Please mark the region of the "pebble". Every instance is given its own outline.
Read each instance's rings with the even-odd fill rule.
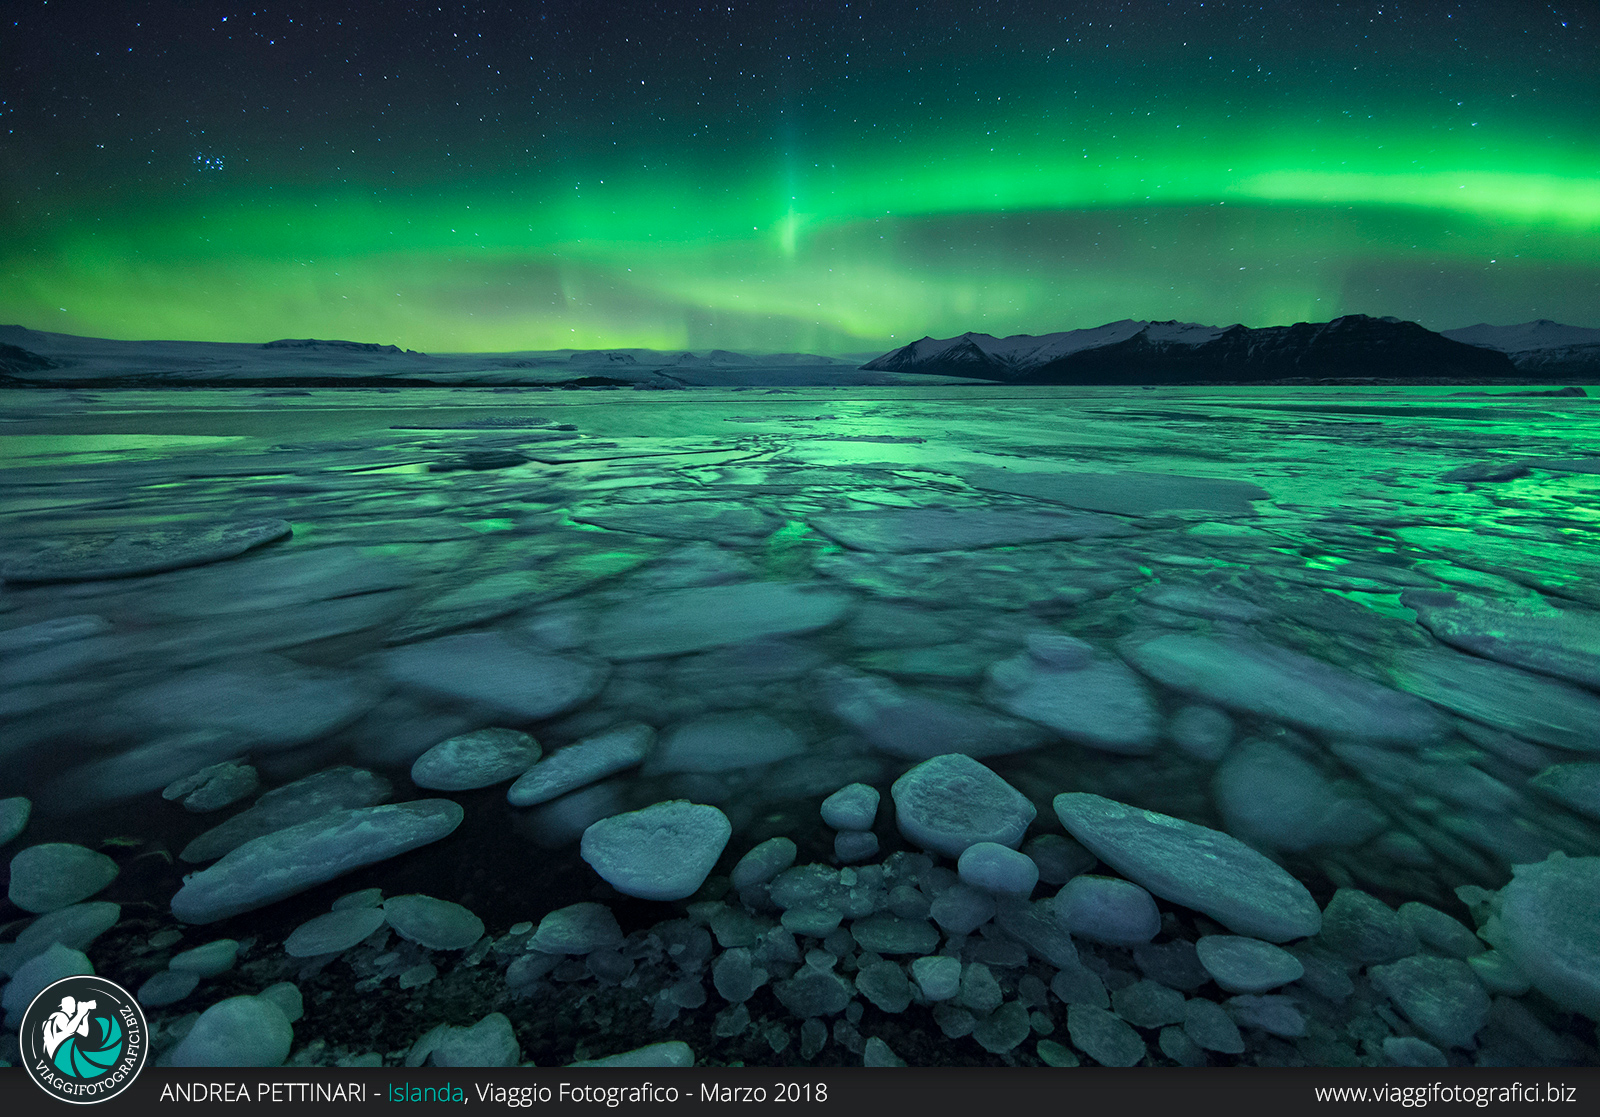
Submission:
[[[365,940],[385,924],[385,915],[381,908],[374,906],[337,909],[300,924],[285,940],[285,951],[290,957],[307,958],[343,952]]]
[[[961,977],[958,1002],[980,1018],[996,1010],[1003,1001],[1003,992],[989,967],[978,961],[964,966]]]
[[[605,880],[622,893],[644,899],[661,900],[682,900],[697,891],[716,863],[731,836],[732,825],[718,808],[676,799],[597,821],[583,832],[580,856]]]
[[[459,904],[420,894],[411,894],[387,898],[382,907],[385,921],[404,939],[433,950],[461,950],[473,945],[484,935],[484,925],[481,919]]]
[[[1039,873],[1037,864],[1025,854],[993,842],[978,842],[964,850],[958,860],[958,874],[963,882],[975,888],[1001,896],[1029,897],[1038,881]]]
[[[9,900],[18,908],[33,913],[51,912],[77,903],[101,891],[115,879],[120,870],[110,857],[79,845],[67,843],[45,843],[26,848],[15,855],[10,862]]]
[[[580,902],[551,912],[544,916],[531,940],[531,948],[553,954],[584,955],[601,948],[619,945],[624,940],[621,928],[610,908],[596,902]]]
[[[414,761],[410,774],[413,783],[420,788],[447,791],[471,790],[490,786],[523,774],[539,759],[541,752],[538,742],[526,733],[504,728],[485,728],[447,739],[431,747]]]
[[[936,896],[930,905],[929,916],[949,934],[956,935],[968,934],[993,918],[996,912],[996,903],[992,895],[963,883],[959,883]]]
[[[939,939],[938,929],[928,921],[902,919],[887,913],[879,913],[854,921],[849,931],[861,949],[879,954],[927,954],[937,946]]]
[[[821,815],[825,824],[836,830],[866,831],[871,829],[875,821],[880,800],[880,792],[875,788],[865,783],[852,783],[829,795],[821,804]]]
[[[863,1051],[863,1067],[904,1067],[908,1065],[881,1038],[874,1036],[866,1039]]]
[[[172,913],[185,923],[210,923],[265,906],[369,864],[379,862],[443,838],[457,828],[465,812],[453,801],[435,799],[341,811],[248,841],[206,869],[190,875],[172,900]]]
[[[912,976],[921,992],[929,1001],[938,1002],[952,1000],[960,991],[962,964],[958,958],[946,956],[924,956],[912,962]]]
[[[986,767],[965,754],[953,753],[927,759],[897,779],[891,787],[900,833],[911,843],[954,859],[975,843],[989,841],[1016,849],[1037,812],[1032,802]]]
[[[1211,935],[1201,937],[1195,945],[1199,961],[1220,988],[1232,994],[1261,994],[1298,980],[1304,973],[1303,963],[1292,954],[1274,945],[1250,938],[1234,936]]]
[[[1491,999],[1470,967],[1461,960],[1415,955],[1385,966],[1374,966],[1368,972],[1374,988],[1385,996],[1430,1040],[1444,1047],[1472,1048],[1476,1034],[1486,1023]]]
[[[1015,1000],[1003,1004],[989,1015],[976,1019],[971,1037],[984,1049],[994,1054],[1007,1054],[1029,1037],[1032,1032],[1032,1026],[1027,1009]]]
[[[1067,793],[1055,798],[1054,807],[1066,829],[1099,859],[1159,897],[1204,913],[1237,933],[1276,943],[1317,934],[1322,916],[1306,887],[1271,860],[1226,834],[1193,823],[1086,793]]]
[[[1130,1067],[1139,1063],[1148,1054],[1144,1042],[1129,1024],[1107,1010],[1087,1004],[1076,1003],[1070,1005],[1068,1011],[1068,1031],[1073,1044],[1103,1066],[1118,1067]]]
[[[855,979],[855,984],[858,992],[880,1010],[889,1013],[901,1013],[909,1007],[912,997],[912,988],[899,964],[886,960],[861,967]]]
[[[258,996],[277,1005],[284,1014],[289,1023],[293,1024],[302,1018],[304,1009],[302,994],[297,986],[291,982],[283,981],[267,987],[260,992]]]
[[[293,1040],[293,1029],[279,1006],[272,1001],[256,996],[236,996],[217,1003],[204,1011],[187,1034],[171,1052],[170,1065],[181,1067],[280,1067],[288,1056]]]
[[[1133,946],[1150,941],[1161,929],[1160,913],[1151,894],[1137,884],[1111,877],[1080,875],[1067,882],[1056,896],[1054,903],[1055,916],[1064,928],[1074,936],[1114,946]]]
[[[524,772],[509,788],[506,798],[511,805],[521,807],[543,803],[637,765],[647,757],[655,740],[655,730],[649,726],[637,723],[627,723],[586,738],[546,756]]]
[[[232,969],[236,960],[240,944],[234,939],[219,939],[177,954],[170,961],[168,966],[172,971],[193,973],[202,979],[212,977]]]
[[[1158,1038],[1158,1046],[1164,1056],[1185,1067],[1203,1067],[1209,1065],[1209,1061],[1205,1053],[1187,1034],[1181,1027],[1168,1026],[1161,1029]]]

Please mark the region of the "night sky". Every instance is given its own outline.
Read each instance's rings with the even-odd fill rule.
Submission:
[[[92,336],[240,341],[329,336],[437,351],[618,347],[877,352],[927,334],[1049,332],[1131,317],[1270,326],[1355,312],[1411,318],[1436,329],[1543,318],[1600,327],[1600,16],[1592,3],[1140,3],[934,4],[782,0],[697,6],[632,2],[475,5],[11,2],[0,14],[0,322]]]

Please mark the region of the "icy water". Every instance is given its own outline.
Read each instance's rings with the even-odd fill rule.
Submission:
[[[143,994],[161,1056],[204,1060],[207,1006],[266,990],[292,1023],[291,1064],[561,1063],[681,1040],[700,1063],[1130,1064],[1594,1064],[1600,995],[1600,511],[1600,430],[1589,398],[1459,398],[1449,390],[944,388],[708,391],[409,390],[8,392],[0,408],[0,796],[20,797],[0,950],[14,992],[77,961]],[[677,799],[718,808],[729,824],[652,831],[600,875],[579,850],[591,823]],[[450,902],[424,930],[398,906],[343,917],[358,939],[305,958],[285,951],[290,933],[314,917],[412,893]],[[1021,795],[991,804],[981,783],[946,780],[918,800],[908,770],[965,753]],[[1110,805],[1078,792],[1198,824],[1147,823],[1177,845],[1155,852]],[[393,847],[361,854],[338,820],[382,817]],[[878,791],[876,810],[853,820],[820,804],[852,783]],[[262,545],[180,569],[101,578],[164,564],[259,535]],[[986,836],[1031,856],[960,865],[952,854]],[[429,754],[440,742],[492,726],[521,732]],[[765,871],[742,856],[775,837],[779,859]],[[221,938],[220,962],[173,957]],[[416,815],[348,814],[417,800]],[[642,898],[641,874],[682,898]],[[277,873],[289,896],[250,891]],[[957,833],[943,854],[927,828]]]

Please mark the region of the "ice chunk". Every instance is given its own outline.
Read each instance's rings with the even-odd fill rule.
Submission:
[[[554,954],[583,955],[604,947],[615,946],[623,941],[621,928],[611,909],[600,903],[581,902],[551,912],[543,917],[531,941],[531,948]]]
[[[18,796],[0,799],[0,845],[4,845],[19,835],[25,828],[31,814],[32,802],[25,797]]]
[[[1250,1028],[1257,1028],[1280,1038],[1298,1038],[1306,1034],[1306,1020],[1293,998],[1281,995],[1238,995],[1224,1002],[1223,1008],[1239,1026]]]
[[[256,792],[259,787],[258,773],[251,765],[231,760],[208,766],[173,782],[163,789],[163,798],[169,800],[181,799],[186,810],[198,813],[205,813],[223,808]]]
[[[879,847],[879,840],[873,831],[862,831],[846,830],[836,834],[834,844],[835,857],[842,863],[848,864],[857,863],[868,860],[877,854]]]
[[[866,1039],[863,1051],[863,1067],[903,1067],[907,1065],[881,1038],[874,1036]]]
[[[1397,686],[1463,716],[1541,744],[1585,752],[1600,752],[1600,736],[1594,728],[1600,724],[1600,696],[1544,676],[1442,648],[1406,653],[1390,671]]]
[[[1389,826],[1388,817],[1366,800],[1340,791],[1315,765],[1282,746],[1268,741],[1250,741],[1235,749],[1217,769],[1212,782],[1215,798],[1229,833],[1257,847],[1294,853],[1325,846],[1344,847],[1362,844]]]
[[[1303,963],[1292,954],[1276,946],[1255,939],[1233,936],[1212,935],[1202,937],[1195,943],[1199,961],[1221,989],[1233,994],[1261,994],[1298,980],[1304,973]]]
[[[1600,614],[1577,608],[1555,609],[1545,605],[1510,604],[1452,592],[1413,590],[1402,594],[1401,604],[1416,611],[1419,621],[1443,642],[1479,656],[1575,682],[1592,689],[1600,688]]]
[[[912,962],[912,975],[922,993],[928,1000],[936,1002],[952,1000],[960,992],[962,965],[958,958],[946,956],[925,956]]]
[[[1426,904],[1412,901],[1401,905],[1398,911],[1400,923],[1424,945],[1449,956],[1465,960],[1486,950],[1484,944],[1472,931],[1452,917]]]
[[[1031,1035],[1031,1023],[1027,1009],[1015,1000],[1003,1004],[992,1013],[976,1020],[972,1034],[973,1039],[986,1050],[996,1054],[1004,1054],[1011,1051]]]
[[[288,981],[281,981],[264,989],[257,995],[278,1005],[291,1025],[303,1017],[304,1002],[301,992],[296,985]]]
[[[814,529],[856,551],[896,554],[951,551],[1125,534],[1127,527],[1112,517],[1071,513],[972,508],[919,508],[838,513],[811,518]]]
[[[95,971],[87,956],[81,951],[56,943],[19,966],[0,995],[0,1007],[4,1008],[6,1027],[15,1030],[19,1028],[24,1012],[36,996],[54,982],[70,976],[93,975]]]
[[[880,798],[879,790],[863,783],[851,783],[829,796],[822,803],[821,812],[824,823],[837,830],[870,830],[875,820]]]
[[[289,956],[303,958],[338,953],[351,948],[367,938],[385,924],[384,912],[379,907],[353,907],[333,911],[316,917],[298,926],[285,941],[285,951]]]
[[[514,806],[529,806],[545,802],[638,764],[647,756],[655,739],[655,729],[639,723],[627,723],[586,738],[545,757],[522,774],[508,790],[507,799]]]
[[[1248,623],[1264,619],[1272,615],[1271,610],[1237,597],[1193,586],[1173,585],[1158,585],[1140,594],[1140,601],[1171,611],[1213,619]]]
[[[978,842],[964,850],[958,859],[958,871],[962,881],[972,887],[998,895],[1028,897],[1039,880],[1037,863],[1023,853],[993,842]]]
[[[837,974],[807,965],[793,978],[775,983],[774,992],[781,1004],[797,1017],[806,1018],[834,1015],[844,1011],[851,998],[852,988],[848,982]]]
[[[1222,758],[1232,741],[1235,730],[1234,722],[1225,712],[1209,706],[1189,705],[1177,711],[1167,725],[1165,734],[1179,749],[1196,759],[1211,763]]]
[[[469,1027],[449,1026],[435,1038],[429,1057],[430,1064],[440,1067],[515,1067],[521,1062],[521,1051],[509,1019],[503,1013],[494,1012]]]
[[[1410,1067],[1447,1067],[1451,1064],[1445,1054],[1436,1047],[1419,1038],[1410,1036],[1390,1036],[1383,1039],[1382,1050],[1390,1065]]]
[[[850,596],[818,586],[769,582],[747,582],[665,592],[614,607],[599,618],[591,646],[597,654],[616,661],[672,656],[779,635],[808,632],[827,627],[841,620],[852,605]]]
[[[1390,999],[1405,1017],[1431,1040],[1445,1047],[1472,1047],[1476,1035],[1486,1022],[1491,1000],[1470,967],[1459,960],[1417,955],[1386,966],[1374,966],[1368,971],[1375,989]]]
[[[121,905],[100,901],[73,905],[55,910],[36,918],[17,934],[13,942],[0,946],[0,973],[12,974],[25,962],[57,943],[76,950],[84,950],[97,938],[116,923],[121,913]]]
[[[911,986],[900,966],[894,962],[885,960],[867,965],[861,968],[856,977],[855,982],[858,992],[880,1010],[891,1013],[901,1013],[909,1006],[912,996]]]
[[[382,909],[386,921],[401,937],[430,949],[443,950],[460,950],[471,946],[483,936],[484,928],[482,920],[461,905],[420,894],[409,894],[386,899]]]
[[[1011,718],[965,703],[947,700],[899,686],[887,680],[835,666],[818,673],[824,699],[830,712],[882,751],[895,756],[921,760],[944,753],[961,753],[975,758],[1027,751],[1043,744],[1050,736],[1036,724]]]
[[[741,1003],[748,1000],[768,979],[768,971],[756,964],[751,951],[744,947],[733,947],[720,955],[712,967],[713,984],[719,994],[731,1003]]]
[[[851,933],[856,943],[864,950],[879,954],[927,954],[936,947],[939,939],[938,930],[925,920],[905,920],[886,913],[882,913],[856,920],[851,927]]]
[[[466,633],[393,649],[381,657],[383,669],[391,678],[410,687],[480,706],[515,719],[533,721],[548,718],[586,702],[600,692],[610,669],[606,665],[579,659],[538,653],[526,649],[495,633]]]
[[[1147,1054],[1144,1042],[1128,1024],[1107,1010],[1087,1004],[1075,1003],[1068,1008],[1068,1030],[1073,1044],[1101,1065],[1116,1067],[1131,1067],[1140,1062]]]
[[[367,770],[338,765],[262,794],[253,806],[233,816],[190,841],[179,856],[190,863],[217,859],[253,839],[350,808],[368,807],[386,801],[393,792],[389,781]]]
[[[1522,996],[1532,988],[1531,980],[1502,950],[1491,950],[1470,956],[1466,961],[1485,988],[1491,995]]]
[[[1319,940],[1322,945],[1345,958],[1365,964],[1392,962],[1415,953],[1418,948],[1417,939],[1406,927],[1396,912],[1368,893],[1352,888],[1337,889],[1324,912]]]
[[[447,739],[433,746],[416,759],[411,769],[411,779],[416,786],[431,790],[460,791],[487,787],[522,774],[539,759],[541,750],[537,741],[526,733],[504,728],[485,728]]]
[[[270,1067],[282,1065],[289,1053],[293,1040],[293,1028],[276,1002],[257,996],[236,996],[217,1003],[204,1011],[171,1054],[171,1065],[182,1067]]]
[[[797,855],[797,847],[791,839],[781,836],[769,839],[759,844],[744,855],[734,867],[730,875],[730,882],[735,889],[742,890],[769,882],[793,865]]]
[[[1093,868],[1098,860],[1073,838],[1055,834],[1044,834],[1028,840],[1021,850],[1034,861],[1038,869],[1040,880],[1047,884],[1060,886],[1076,876]]]
[[[1315,934],[1321,926],[1321,914],[1306,887],[1269,859],[1227,835],[1193,823],[1086,793],[1067,793],[1055,798],[1054,809],[1069,832],[1104,862],[1159,897],[1205,913],[1237,933],[1276,943]]]
[[[26,848],[12,858],[10,864],[9,900],[23,911],[43,913],[67,907],[99,892],[110,884],[119,873],[117,865],[110,857],[79,845],[67,843],[45,843]]]
[[[95,536],[49,544],[30,553],[15,555],[0,563],[0,580],[19,583],[77,582],[145,575],[220,561],[293,534],[289,523],[280,519],[225,522],[209,525],[177,524],[142,532],[111,536]]]
[[[1513,879],[1499,893],[1499,912],[1489,920],[1482,933],[1495,946],[1506,953],[1541,992],[1563,1007],[1583,1013],[1591,1019],[1600,1021],[1600,857],[1567,858],[1557,854],[1538,864],[1513,866]]]
[[[1197,997],[1186,1002],[1184,1008],[1183,1031],[1199,1048],[1226,1054],[1241,1054],[1246,1046],[1234,1020],[1215,1002]]]
[[[693,1067],[694,1057],[691,1047],[681,1041],[667,1041],[648,1045],[617,1054],[597,1059],[574,1062],[571,1067],[626,1067],[645,1068],[668,1067]]]
[[[169,963],[169,969],[180,972],[191,972],[202,978],[212,977],[230,970],[236,961],[239,943],[232,939],[219,939],[182,952],[172,958]]]
[[[1080,875],[1067,882],[1054,899],[1054,912],[1058,921],[1074,936],[1114,946],[1131,946],[1150,941],[1161,929],[1160,913],[1150,893],[1135,883],[1104,876]]]
[[[140,985],[136,997],[143,1006],[151,1008],[164,1007],[178,1002],[191,994],[199,986],[200,978],[196,973],[168,970],[157,972]]]
[[[989,670],[985,699],[1012,714],[1046,726],[1065,738],[1102,751],[1141,756],[1154,750],[1158,741],[1158,714],[1148,686],[1124,664],[1107,658],[1069,666],[1041,663],[1033,653],[997,663]]]
[[[976,842],[992,841],[1015,849],[1038,812],[1028,799],[985,766],[963,754],[953,753],[930,758],[896,779],[890,791],[896,805],[898,828],[907,841],[954,859]]]
[[[767,715],[751,710],[707,714],[679,725],[667,733],[646,762],[645,771],[648,775],[682,772],[717,773],[761,766],[790,758],[804,751],[803,741],[798,733]]]
[[[1176,510],[1203,510],[1228,515],[1253,515],[1252,500],[1269,499],[1270,494],[1253,483],[1230,479],[1129,471],[1109,472],[1062,472],[1039,470],[982,467],[964,471],[967,480],[976,487],[1044,499],[1074,507],[1124,515],[1145,516]]]
[[[363,866],[380,861],[443,838],[458,827],[465,813],[457,803],[438,799],[341,811],[254,839],[239,846],[209,868],[189,876],[171,903],[174,915],[187,923],[208,923],[262,907]]]
[[[1136,668],[1170,688],[1233,710],[1253,714],[1325,736],[1410,745],[1443,735],[1446,723],[1432,708],[1416,697],[1392,690],[1322,661],[1252,638],[1169,634],[1147,639],[1127,639],[1120,646],[1124,655]]]
[[[1592,819],[1600,820],[1600,763],[1580,763],[1553,765],[1541,771],[1529,781],[1529,786]]]
[[[1185,999],[1180,992],[1150,980],[1141,980],[1116,991],[1112,996],[1113,1011],[1129,1023],[1142,1028],[1155,1028],[1185,1020]]]
[[[675,900],[691,896],[705,880],[728,842],[733,828],[725,815],[714,807],[676,799],[598,821],[584,830],[580,855],[604,879],[622,893],[644,899]]]

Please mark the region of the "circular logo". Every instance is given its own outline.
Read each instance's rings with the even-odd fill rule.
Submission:
[[[146,1020],[134,997],[117,984],[96,975],[66,977],[48,986],[35,997],[24,1014],[19,1034],[22,1062],[31,1078],[47,1093],[63,1101],[76,1104],[100,1103],[121,1093],[133,1082],[144,1065],[149,1047]]]

